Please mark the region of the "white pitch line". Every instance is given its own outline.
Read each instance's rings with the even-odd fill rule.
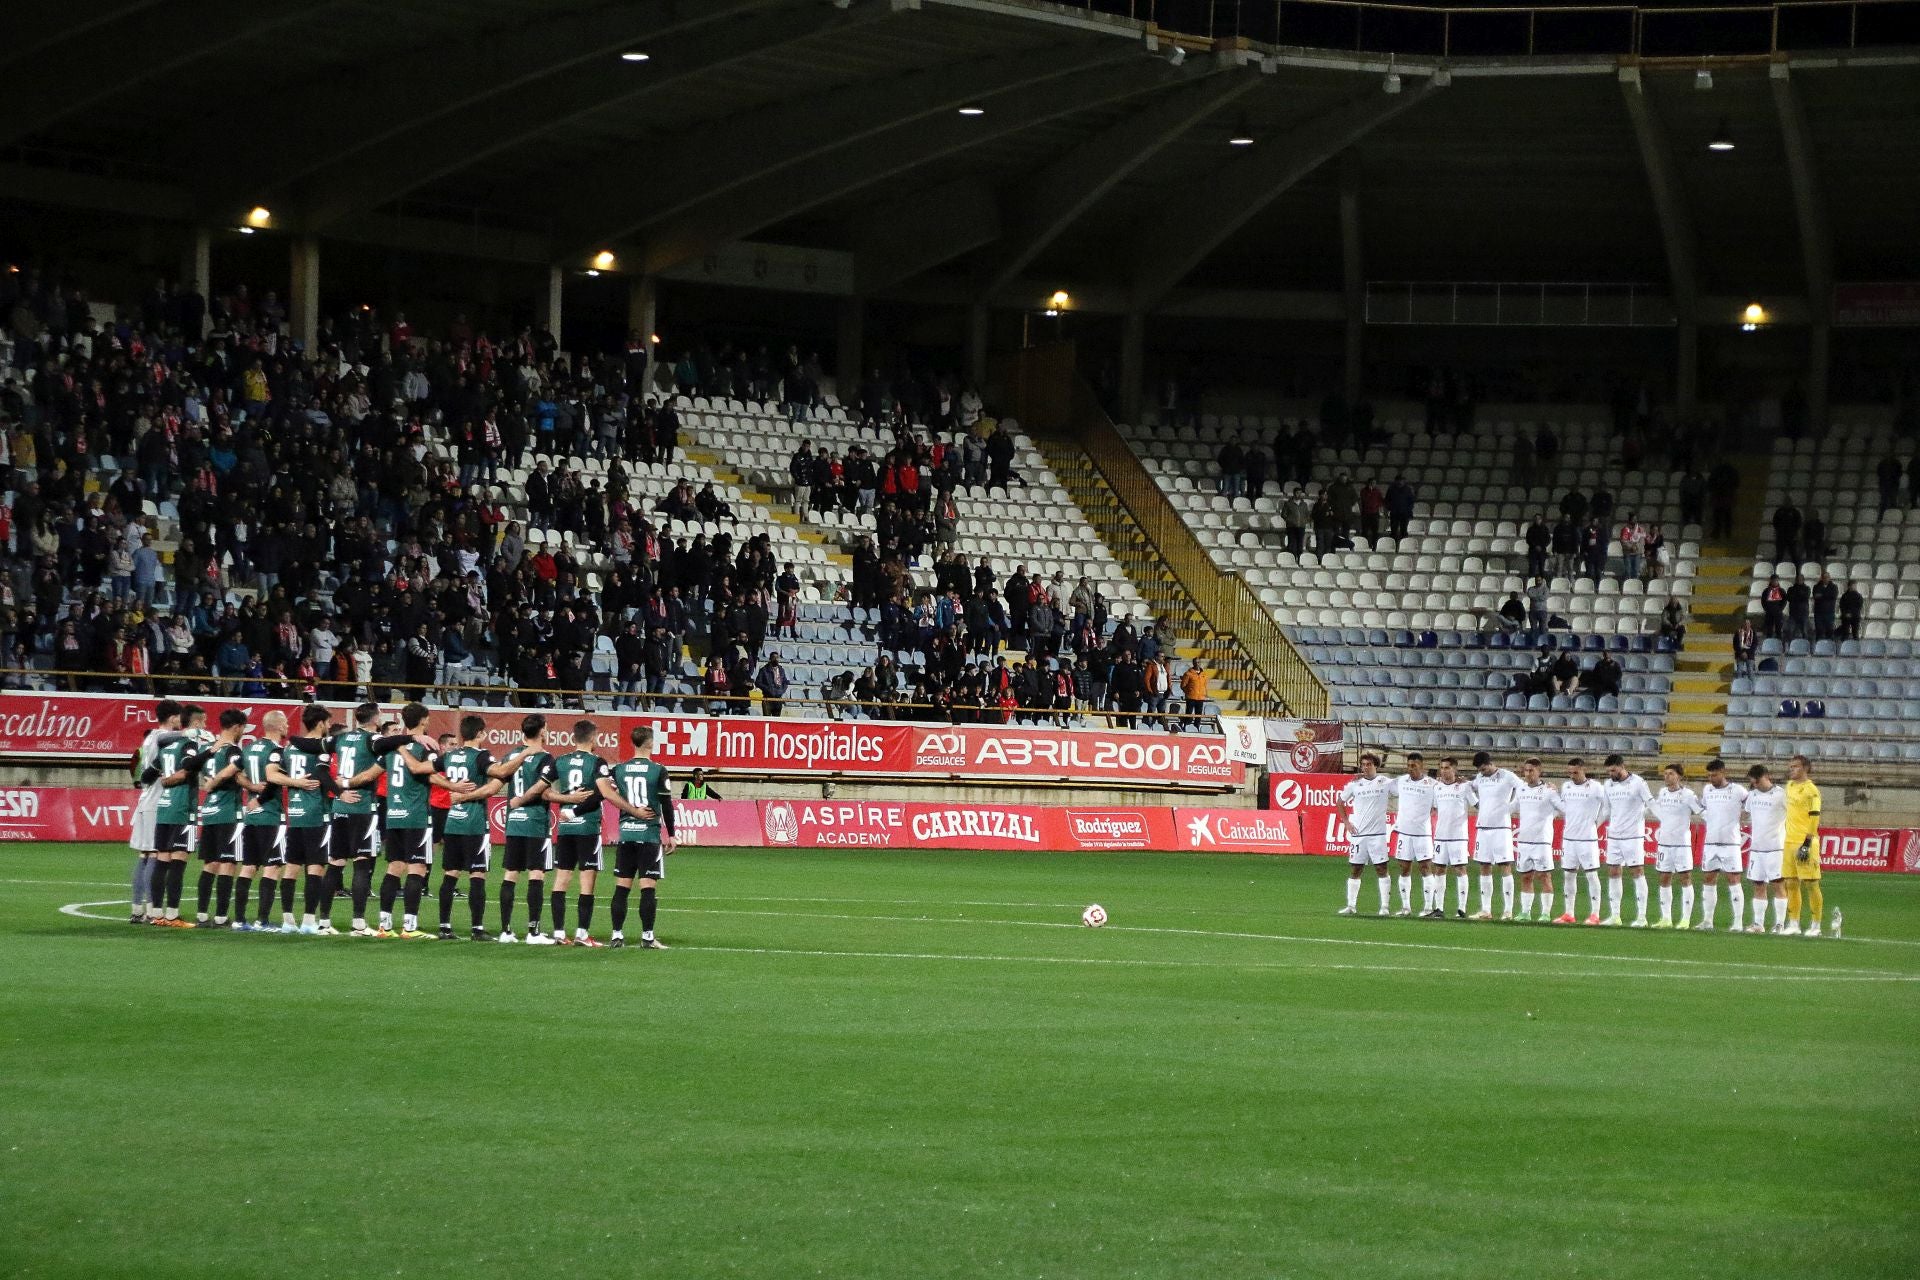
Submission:
[[[63,905],[59,909],[62,914],[75,917],[112,922],[118,922],[119,916],[105,916],[84,910],[85,907],[130,905],[130,898],[90,902],[74,903]]]

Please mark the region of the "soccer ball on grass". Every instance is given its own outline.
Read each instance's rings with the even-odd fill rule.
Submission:
[[[1107,921],[1107,913],[1103,907],[1097,904],[1087,906],[1081,916],[1082,923],[1087,927],[1096,928],[1103,926]]]

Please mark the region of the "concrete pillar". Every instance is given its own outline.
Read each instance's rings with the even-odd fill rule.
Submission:
[[[289,299],[288,310],[293,340],[310,351],[317,338],[319,321],[320,256],[318,239],[310,236],[299,236],[292,240]]]
[[[206,227],[193,228],[183,252],[179,278],[204,300],[211,299],[211,233]],[[202,333],[187,336],[196,340],[205,337],[206,309],[203,305]]]
[[[558,266],[550,266],[547,270],[545,288],[536,300],[535,328],[551,333],[564,350],[562,327],[563,313],[562,304],[563,269]]]
[[[856,296],[843,299],[839,306],[835,364],[839,399],[845,403],[856,392],[865,374],[864,298]]]
[[[1141,421],[1144,390],[1144,337],[1145,313],[1131,310],[1124,316],[1120,357],[1119,409],[1124,424],[1137,424]]]
[[[988,358],[990,319],[990,309],[983,304],[975,304],[969,307],[968,315],[966,372],[968,379],[977,386],[984,387],[988,379]]]
[[[1830,304],[1827,299],[1817,299],[1814,304],[1817,310],[1816,319],[1810,327],[1808,373],[1806,383],[1806,398],[1809,433],[1816,438],[1823,438],[1828,425],[1830,350],[1830,325],[1825,316],[1825,310]]]
[[[632,277],[629,282],[627,323],[629,330],[638,334],[642,341],[650,342],[653,334],[657,331],[658,317],[658,283],[656,277],[643,275]]]
[[[1343,397],[1350,407],[1361,398],[1364,367],[1365,292],[1364,287],[1364,265],[1359,204],[1358,153],[1350,150],[1343,154],[1340,171],[1339,212],[1342,252],[1345,335],[1343,381]]]
[[[1697,407],[1697,387],[1699,358],[1698,347],[1699,326],[1697,318],[1689,315],[1680,317],[1676,326],[1676,354],[1674,396],[1676,416],[1680,423],[1692,423]]]

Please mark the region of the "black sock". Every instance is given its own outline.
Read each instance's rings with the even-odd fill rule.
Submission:
[[[231,873],[219,873],[216,878],[215,891],[215,916],[218,920],[227,918],[233,897],[235,876]]]
[[[183,893],[184,879],[187,864],[182,860],[173,860],[168,863],[167,888],[167,906],[177,911]]]
[[[511,933],[511,923],[517,894],[518,882],[514,880],[507,880],[503,882],[500,901],[500,927],[502,933]]]
[[[284,914],[292,914],[296,894],[297,878],[292,867],[283,868],[280,884],[281,909]]]
[[[213,871],[204,867],[199,876],[198,889],[198,915],[205,917],[210,911],[215,885],[216,877]]]
[[[417,918],[424,895],[426,878],[423,873],[410,871],[405,880],[404,893],[405,915]]]
[[[578,928],[584,932],[590,932],[595,900],[595,895],[583,892],[578,898],[577,910]]]
[[[539,932],[543,911],[544,880],[530,880],[528,884],[528,902],[529,934]]]
[[[470,878],[468,891],[471,926],[476,931],[483,928],[487,890],[487,881],[481,878]]]
[[[310,870],[305,874],[303,909],[306,914],[317,915],[323,894],[326,877],[324,873],[318,873]]]
[[[221,886],[227,889],[226,902],[219,903],[217,914],[226,916],[229,904],[232,908],[234,921],[244,923],[247,916],[252,888],[252,880],[245,877],[235,877],[233,882],[223,881]]]
[[[631,889],[625,886],[616,886],[611,902],[610,911],[612,932],[617,935],[622,932],[628,908],[628,902]]]
[[[259,922],[264,925],[270,923],[278,881],[261,878],[258,885]]]
[[[565,936],[565,919],[567,894],[565,890],[555,890],[550,896],[552,930],[556,935]]]
[[[335,897],[341,892],[344,867],[329,863],[324,871],[317,913],[321,920],[330,922],[332,907]]]
[[[401,884],[400,877],[388,871],[382,878],[379,896],[379,909],[382,915],[391,916],[396,901],[399,896]]]
[[[354,920],[365,920],[366,908],[371,892],[373,868],[370,860],[362,859],[355,862],[350,891]]]
[[[657,890],[651,887],[642,887],[640,898],[640,913],[643,935],[650,936],[653,931],[657,913]]]
[[[455,885],[455,877],[451,875],[443,875],[439,890],[439,922],[442,930],[450,930],[453,924],[452,919]]]

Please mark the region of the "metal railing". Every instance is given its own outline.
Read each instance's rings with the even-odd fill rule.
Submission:
[[[1522,327],[1673,327],[1677,319],[1668,291],[1652,285],[1596,282],[1516,282],[1368,281],[1365,287],[1364,322],[1373,325],[1458,325]]]
[[[1121,437],[1089,388],[1075,379],[1069,428],[1075,443],[1083,451],[1216,635],[1235,641],[1292,715],[1324,719],[1329,707],[1328,691],[1250,587],[1237,575],[1220,571],[1190,528]]]

